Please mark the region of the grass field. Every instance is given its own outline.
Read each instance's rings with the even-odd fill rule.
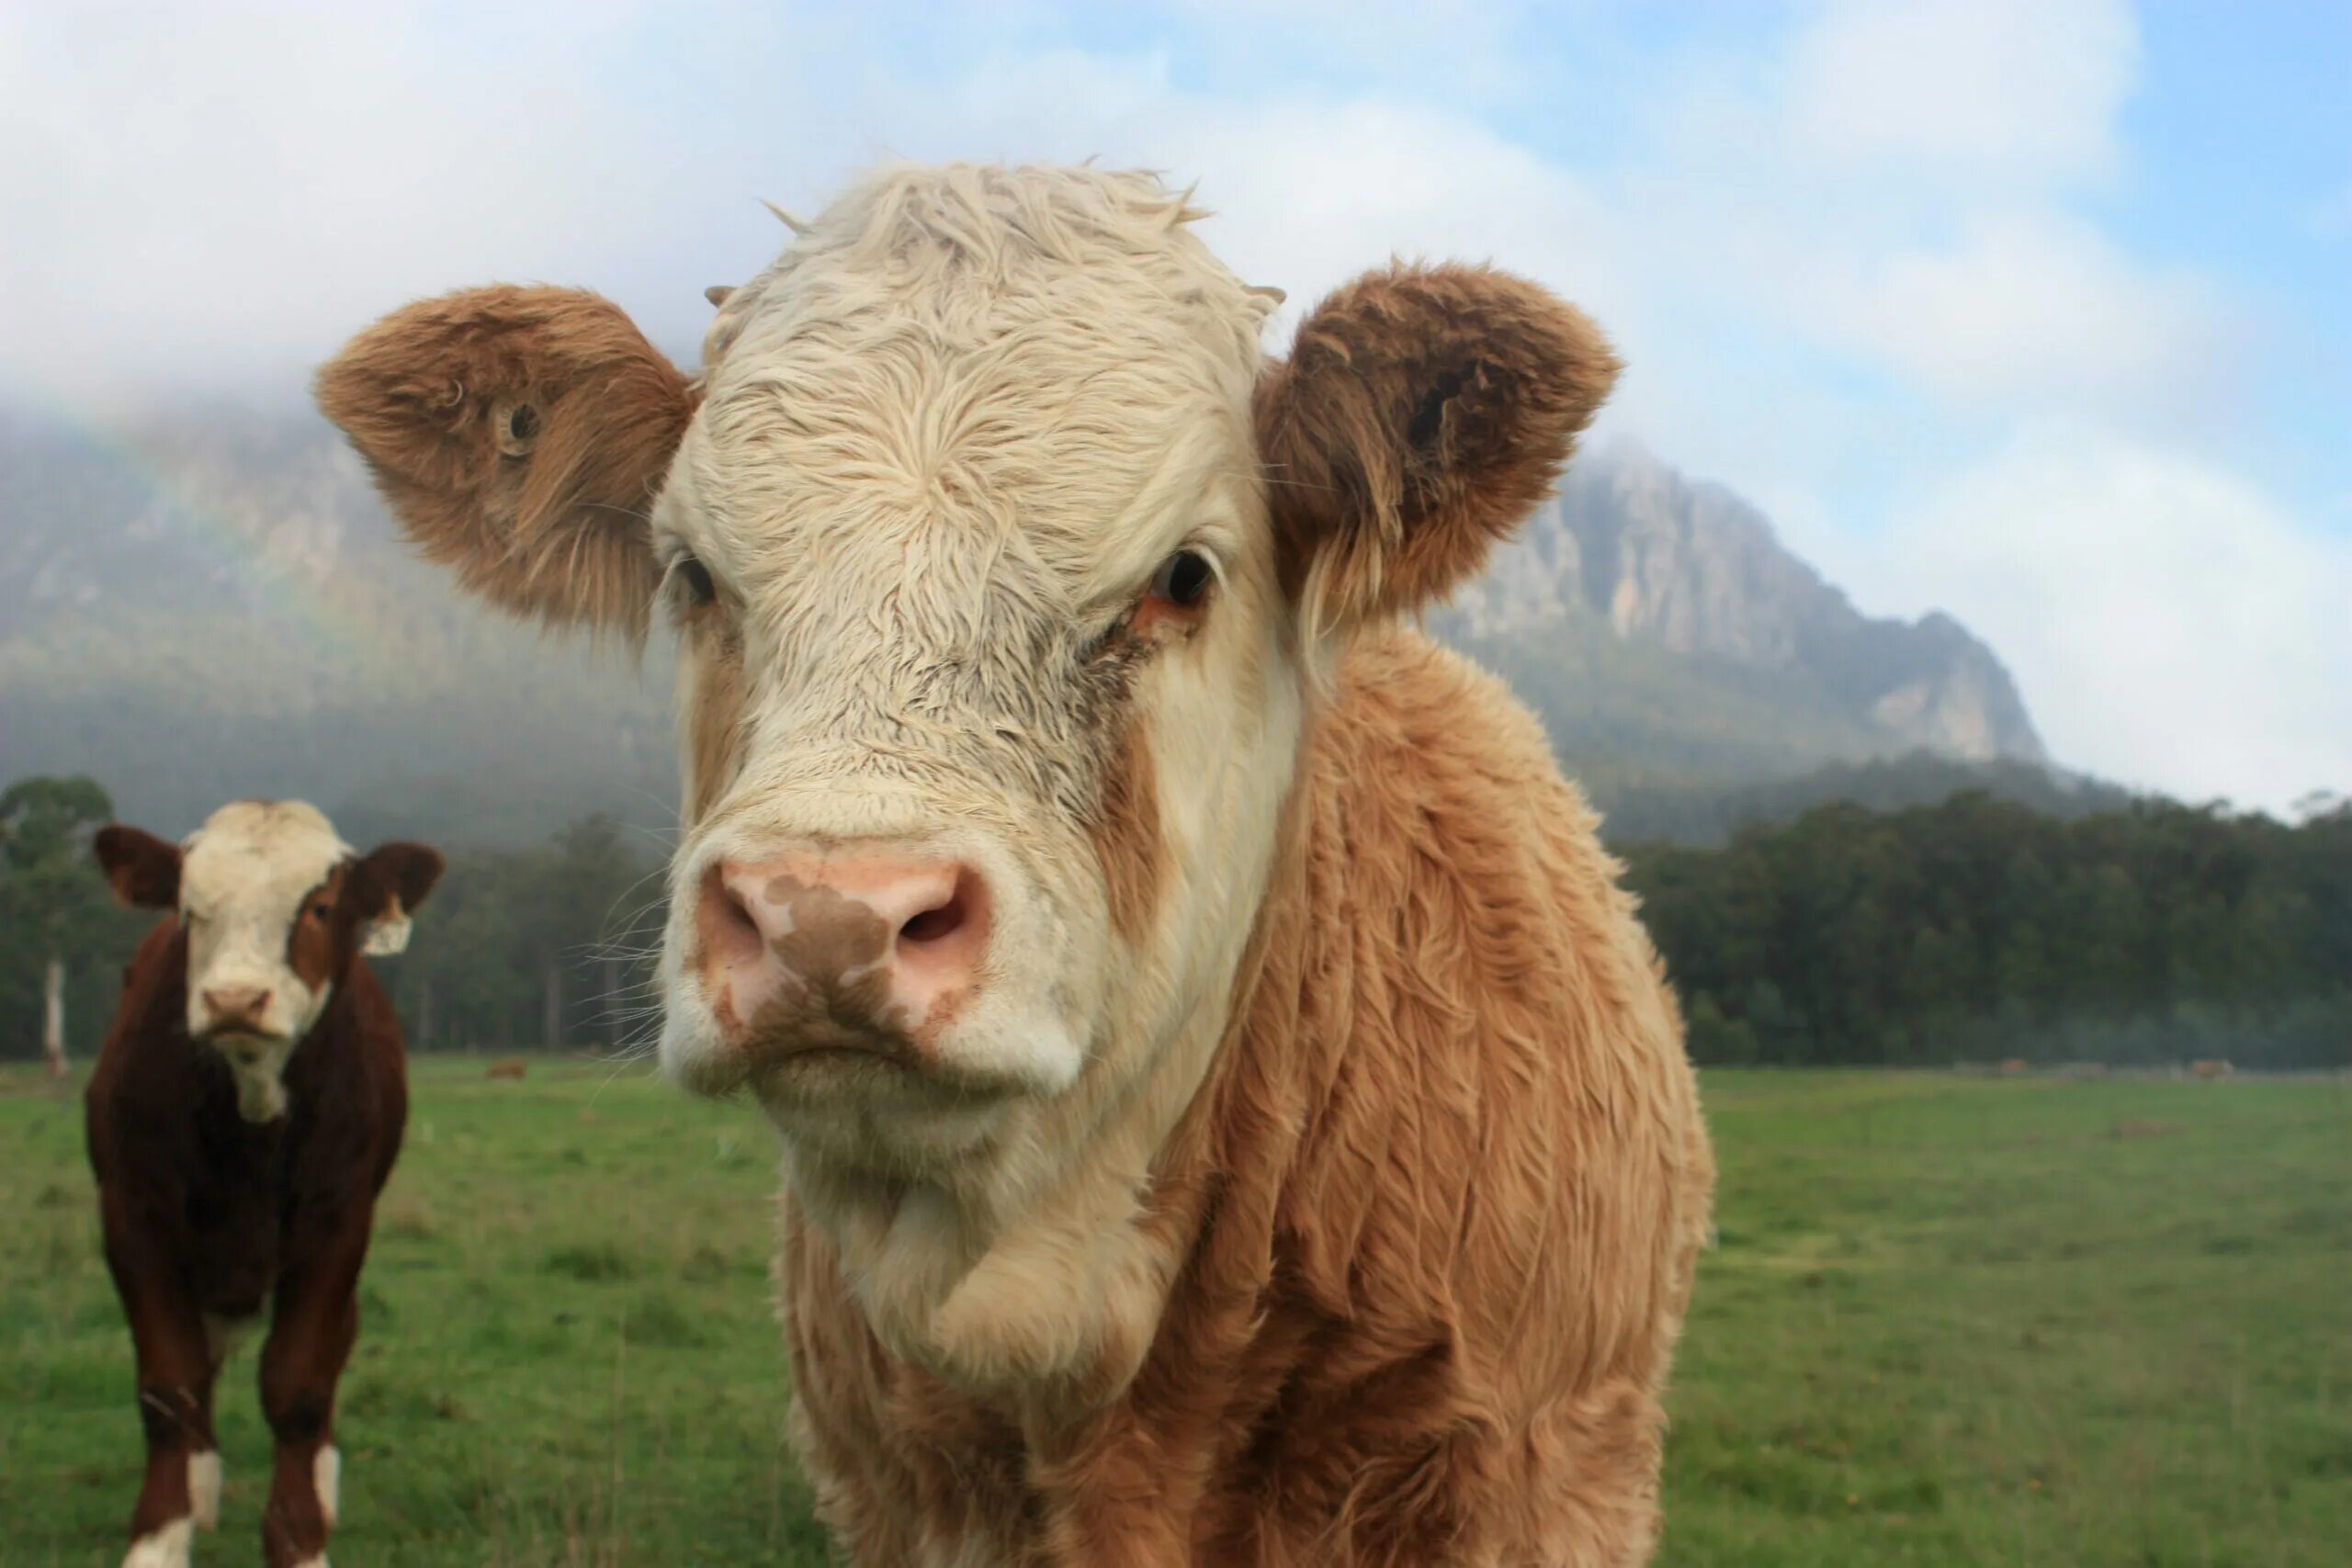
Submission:
[[[2352,1562],[2352,1086],[2337,1083],[2070,1083],[1835,1074],[1716,1075],[1705,1086],[1722,1161],[1721,1247],[1707,1258],[1672,1399],[1666,1564],[2275,1565]],[[653,1081],[589,1065],[536,1064],[526,1082],[485,1082],[481,1061],[421,1062],[408,1151],[384,1202],[365,1286],[363,1340],[344,1386],[345,1517],[336,1559],[382,1568],[484,1564],[820,1564],[826,1558],[780,1441],[784,1385],[765,1276],[770,1145],[749,1111],[692,1103]],[[76,1100],[14,1067],[0,1073],[0,1564],[115,1564],[140,1466],[128,1338],[99,1257]],[[268,1456],[249,1348],[230,1367],[220,1404],[228,1480],[221,1535],[199,1540],[198,1562],[253,1562]]]

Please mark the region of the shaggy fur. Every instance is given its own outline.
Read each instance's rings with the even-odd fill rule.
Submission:
[[[1587,807],[1558,777],[1538,728],[1493,680],[1401,631],[1357,650],[1313,739],[1283,866],[1260,918],[1254,972],[1202,1092],[1155,1164],[1145,1212],[1175,1280],[1145,1363],[1119,1398],[1068,1425],[1034,1429],[884,1350],[844,1289],[838,1252],[786,1196],[779,1274],[797,1392],[796,1429],[826,1520],[860,1564],[1339,1565],[1593,1568],[1645,1562],[1656,1534],[1662,1386],[1706,1223],[1713,1169],[1671,1000]]]
[[[682,1084],[755,1096],[784,1138],[781,1288],[797,1374],[793,1428],[825,1517],[863,1568],[1112,1564],[1634,1564],[1652,1539],[1662,1382],[1710,1190],[1707,1148],[1669,994],[1585,813],[1528,718],[1490,682],[1385,624],[1469,574],[1549,485],[1616,370],[1591,323],[1532,285],[1482,268],[1389,268],[1309,314],[1292,363],[1267,367],[1257,339],[1274,294],[1243,286],[1198,242],[1187,199],[1136,174],[962,167],[882,170],[806,224],[773,265],[717,301],[699,405],[666,448],[624,402],[562,409],[630,461],[653,501],[646,554],[679,626],[688,828],[673,864],[662,1060]],[[732,875],[865,847],[958,867],[986,886],[990,935],[967,1003],[926,1039],[825,1054],[821,1019],[731,1017],[697,956],[705,898]],[[409,531],[505,604],[517,573],[560,608],[570,547],[539,535],[518,554],[454,480],[430,495],[389,491]],[[366,449],[431,446],[430,408],[332,406]],[[423,366],[438,350],[431,320],[393,318],[353,355]]]
[[[1533,285],[1487,268],[1395,266],[1339,289],[1303,323],[1290,359],[1264,378],[1257,402],[1258,440],[1265,460],[1283,586],[1305,604],[1310,627],[1343,626],[1410,609],[1442,595],[1483,568],[1488,550],[1541,501],[1612,385],[1620,365],[1589,320]]]
[[[456,570],[464,586],[524,616],[643,629],[654,578],[646,519],[658,482],[696,404],[697,389],[609,302],[584,291],[493,286],[413,303],[362,334],[319,371],[313,389],[320,405],[366,458],[388,502],[427,557]]]

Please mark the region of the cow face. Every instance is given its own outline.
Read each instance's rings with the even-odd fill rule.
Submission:
[[[1185,201],[1144,175],[961,167],[881,174],[822,215],[757,279],[721,297],[698,381],[673,371],[606,302],[564,290],[493,288],[419,303],[370,329],[320,374],[321,403],[357,445],[413,538],[479,592],[518,613],[636,631],[657,605],[678,633],[686,829],[673,865],[662,1060],[691,1088],[756,1092],[807,1167],[893,1181],[987,1170],[1017,1186],[1130,1106],[1166,1125],[1191,1093],[1225,1025],[1313,706],[1336,649],[1356,628],[1444,592],[1542,496],[1615,370],[1585,319],[1533,287],[1480,268],[1393,269],[1361,279],[1308,317],[1290,362],[1268,368],[1258,345],[1273,291],[1245,288],[1198,243]]]
[[[96,838],[96,855],[118,896],[132,906],[175,909],[187,937],[186,1021],[190,1037],[221,1053],[237,1083],[241,1113],[249,1121],[265,1123],[284,1112],[282,1072],[286,1060],[323,1013],[332,994],[358,953],[394,953],[405,945],[410,913],[429,893],[442,868],[438,853],[419,844],[388,843],[362,859],[342,841],[323,816],[303,802],[246,802],[225,805],[177,847],[128,826],[108,826]]]

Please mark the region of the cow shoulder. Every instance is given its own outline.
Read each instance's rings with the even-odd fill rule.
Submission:
[[[1675,1231],[1674,1215],[1648,1212],[1663,1189],[1637,1174],[1681,1162],[1690,1089],[1678,1026],[1652,950],[1580,793],[1560,774],[1539,724],[1494,676],[1401,628],[1363,641],[1350,656],[1311,755],[1312,818],[1304,848],[1318,974],[1345,976],[1346,1011],[1327,1018],[1330,1038],[1303,1043],[1318,1083],[1312,1123],[1283,1205],[1305,1282],[1330,1310],[1442,1327],[1494,1374],[1532,1342],[1584,1333],[1612,1339],[1618,1327],[1600,1321],[1624,1300],[1600,1288],[1622,1270],[1651,1268],[1651,1225]],[[1370,1280],[1389,1298],[1379,1304],[1358,1300]]]

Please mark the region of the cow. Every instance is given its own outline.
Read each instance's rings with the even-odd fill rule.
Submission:
[[[821,1519],[850,1562],[876,1565],[1633,1564],[1657,1533],[1663,1386],[1707,1224],[1713,1169],[1676,1003],[1584,800],[1560,775],[1537,723],[1497,682],[1405,624],[1469,575],[1547,492],[1619,369],[1599,329],[1540,287],[1486,266],[1391,265],[1338,290],[1306,317],[1285,360],[1260,346],[1280,291],[1243,285],[1201,242],[1190,199],[1142,173],[961,165],[878,169],[810,221],[751,283],[717,290],[698,375],[678,371],[611,302],[582,290],[496,286],[412,302],[364,331],[318,372],[316,397],[362,456],[408,539],[479,596],[523,617],[641,637],[657,610],[677,636],[684,830],[670,868],[660,1060],[691,1091],[756,1100],[781,1140],[777,1292],[793,1385],[788,1427]]]
[[[435,850],[400,841],[357,856],[314,807],[297,801],[226,804],[178,846],[121,823],[101,828],[93,845],[108,883],[124,904],[167,912],[138,947],[85,1098],[87,1151],[96,1183],[106,1259],[131,1331],[148,1464],[131,1520],[127,1568],[186,1568],[195,1529],[216,1525],[222,1472],[213,1426],[213,1386],[233,1340],[268,1313],[259,1383],[277,1456],[261,1534],[269,1568],[322,1563],[337,1507],[341,1462],[333,1434],[336,1384],[359,1329],[356,1294],[377,1198],[394,1165],[406,1118],[405,1057],[396,1018],[363,954],[398,952],[443,865]]]

